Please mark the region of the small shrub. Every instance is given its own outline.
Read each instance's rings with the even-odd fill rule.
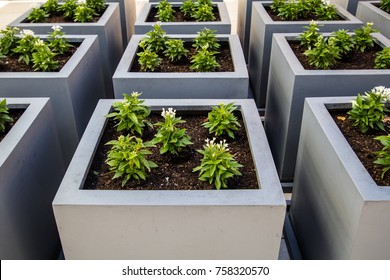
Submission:
[[[278,9],[278,16],[284,20],[288,20],[292,21],[297,19],[299,18],[301,6],[300,6],[299,2],[298,2],[294,0],[287,0],[289,1],[285,1]]]
[[[211,21],[215,20],[215,18],[213,10],[213,6],[206,4],[199,4],[196,10],[193,14],[193,17],[198,21]]]
[[[73,19],[75,11],[78,5],[78,4],[77,0],[65,0],[63,4],[59,6],[59,11],[63,12],[64,16],[69,19]]]
[[[217,32],[215,30],[211,30],[207,28],[204,28],[204,29],[197,33],[198,34],[194,41],[193,47],[195,47],[198,51],[198,49],[202,49],[206,47],[210,50],[213,51],[217,51],[220,46],[220,45],[217,40],[215,32]]]
[[[87,4],[86,0],[79,0],[78,3],[77,7],[75,9],[73,19],[76,22],[82,22],[80,23],[91,22],[92,20],[94,15],[96,15],[95,11],[87,5]]]
[[[35,3],[30,13],[27,17],[27,18],[30,22],[35,23],[45,22],[49,15],[44,9],[41,9],[39,4],[37,3]]]
[[[208,121],[203,124],[204,127],[209,129],[209,134],[214,133],[216,137],[224,134],[227,134],[229,137],[234,138],[234,132],[237,131],[240,126],[239,122],[233,112],[238,108],[233,104],[235,103],[230,103],[226,105],[222,103],[218,106],[213,106],[211,111],[209,112],[208,117]]]
[[[87,6],[94,10],[95,14],[100,14],[106,7],[105,0],[86,0]]]
[[[332,37],[328,39],[330,43],[337,47],[341,56],[344,56],[353,50],[354,46],[354,42],[352,37],[348,32],[347,30],[341,29],[337,31],[334,31],[331,35]]]
[[[151,71],[155,71],[156,68],[160,65],[162,60],[158,55],[158,54],[152,51],[150,47],[148,47],[142,52],[138,52],[137,55],[139,57],[138,61],[141,67],[141,71],[143,71],[145,72],[149,70]]]
[[[313,48],[317,41],[319,36],[320,36],[319,30],[317,22],[312,20],[309,25],[310,26],[305,26],[304,29],[306,29],[303,33],[299,35],[300,43],[305,49],[309,49]]]
[[[20,39],[15,34],[19,33],[19,29],[20,28],[7,26],[7,27],[0,31],[0,41],[0,51],[3,55],[7,55],[11,53],[13,49],[17,46]]]
[[[329,69],[336,61],[336,60],[340,58],[338,46],[337,48],[331,41],[329,42],[328,38],[323,38],[321,34],[317,40],[315,46],[311,49],[305,51],[304,54],[308,57],[308,61],[310,65],[314,66],[320,69]]]
[[[165,22],[170,22],[174,20],[173,9],[172,5],[166,0],[162,0],[164,1],[160,1],[157,6],[157,14],[156,16],[160,21]]]
[[[58,12],[59,8],[60,4],[59,6],[58,0],[47,0],[41,7],[46,13],[50,14],[54,14]]]
[[[139,46],[145,50],[150,47],[150,51],[155,52],[164,51],[165,47],[165,43],[168,38],[165,35],[166,32],[161,28],[161,24],[162,23],[158,22],[157,23],[153,25],[153,29],[146,33],[146,37],[141,40],[139,44]]]
[[[367,49],[371,49],[374,45],[374,41],[371,35],[371,33],[378,32],[378,31],[372,28],[373,24],[374,23],[367,23],[366,26],[363,26],[358,29],[357,29],[353,32],[355,33],[353,37],[355,48],[361,52],[363,52]]]
[[[315,7],[314,12],[318,17],[318,20],[333,20],[338,18],[337,10],[336,9],[335,5],[331,4],[330,1],[321,1],[322,3],[322,5],[317,5],[319,6]]]
[[[385,47],[387,48],[383,48],[382,51],[380,51],[376,53],[375,64],[375,68],[380,69],[390,69],[390,47]]]
[[[32,54],[33,69],[36,71],[42,71],[46,72],[51,71],[58,69],[59,65],[58,63],[59,62],[54,59],[55,55],[50,49],[47,44],[46,44],[41,40],[40,39],[35,42],[34,47],[34,51]]]
[[[35,46],[35,42],[39,39],[35,37],[35,35],[33,31],[25,29],[21,31],[21,38],[18,42],[18,45],[12,50],[15,54],[19,54],[19,61],[23,60],[28,66],[32,58],[32,54]]]
[[[190,69],[199,72],[212,72],[216,70],[217,68],[221,68],[219,64],[216,60],[215,54],[217,54],[217,52],[209,50],[207,45],[205,45],[202,49],[198,50],[196,54],[192,56]]]
[[[168,57],[172,62],[180,60],[182,57],[186,57],[188,51],[184,46],[184,41],[179,39],[170,39],[165,42],[166,46],[164,53],[164,55]]]
[[[180,8],[184,15],[188,17],[192,17],[192,16],[195,11],[196,7],[195,8],[195,3],[191,0],[188,0],[184,1]]]
[[[390,13],[390,0],[381,0],[380,3],[380,8],[385,11],[385,12]]]
[[[14,121],[13,120],[9,115],[9,110],[7,106],[6,105],[6,99],[2,99],[4,100],[0,101],[0,131],[2,134],[5,130],[5,127],[6,123],[10,123]]]
[[[64,37],[65,33],[61,31],[62,27],[58,25],[51,26],[53,31],[49,34],[48,40],[50,49],[54,52],[59,54],[63,54],[67,52],[71,46],[72,45],[68,43],[68,40]]]

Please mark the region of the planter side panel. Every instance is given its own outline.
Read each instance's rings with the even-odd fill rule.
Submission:
[[[388,38],[390,38],[390,14],[373,5],[374,3],[379,5],[380,1],[371,1],[369,2],[359,2],[357,9],[356,16],[361,20],[365,22],[372,22],[374,23],[374,27],[377,29]]]
[[[341,6],[354,15],[356,14],[357,9],[359,2],[364,1],[370,1],[368,0],[333,0],[330,2],[335,3]]]

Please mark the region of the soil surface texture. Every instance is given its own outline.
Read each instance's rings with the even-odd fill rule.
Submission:
[[[25,110],[26,109],[9,109],[9,114],[10,116],[13,120],[13,122],[7,123],[5,125],[5,130],[4,132],[0,132],[0,142],[3,140],[6,135],[11,129],[13,126],[21,116]],[[0,100],[3,100],[3,98],[0,98]]]
[[[189,16],[184,15],[184,14],[180,9],[179,7],[173,7],[174,12],[173,14],[174,18],[173,22],[196,22],[196,19],[193,18]],[[146,22],[155,22],[159,21],[157,14],[158,9],[156,7],[152,7],[148,16],[146,20]],[[214,6],[213,11],[215,19],[212,21],[221,21],[218,9],[219,8],[215,7]]]

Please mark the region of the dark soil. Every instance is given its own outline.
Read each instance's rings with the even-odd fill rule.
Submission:
[[[277,16],[277,13],[272,11],[270,6],[266,6],[264,7],[267,12],[270,16],[273,21],[286,21],[281,18],[282,17]],[[318,20],[317,16],[314,14],[308,14],[307,17],[302,17],[295,20],[292,21],[303,21]],[[344,20],[341,16],[337,16],[339,17],[333,20]]]
[[[383,49],[378,45],[376,43],[372,49],[367,50],[363,53],[359,51],[355,50],[350,53],[346,57],[342,59],[337,61],[334,65],[330,67],[330,70],[345,70],[350,69],[348,70],[367,69],[374,69],[375,61],[375,57],[377,52]],[[306,70],[317,70],[317,68],[309,64],[307,57],[304,53],[307,50],[301,46],[299,41],[290,41],[289,43],[291,47],[298,59],[302,65]]]
[[[194,18],[187,16],[186,17],[182,11],[181,11],[179,7],[173,7],[174,12],[173,14],[174,18],[173,22],[195,22],[196,20]],[[148,16],[146,20],[146,22],[155,22],[159,21],[157,14],[158,9],[156,7],[152,7]],[[217,7],[214,7],[213,10],[215,20],[212,21],[218,21],[222,20],[220,18],[219,12]]]
[[[369,131],[365,134],[360,133],[360,130],[356,127],[352,126],[352,121],[348,119],[347,111],[332,111],[330,112],[332,116],[339,128],[354,151],[375,182],[380,186],[390,186],[390,170],[386,173],[383,179],[381,178],[382,170],[382,165],[373,164],[376,159],[375,151],[380,151],[383,147],[379,141],[374,139],[376,137],[382,135],[386,135],[390,133],[390,117],[385,122],[385,126],[387,131]]]
[[[6,58],[2,59],[0,59],[0,72],[34,72],[33,65],[32,61],[29,65],[26,65],[24,61],[20,61],[18,60],[18,56],[7,56]],[[59,63],[59,68],[53,72],[59,72],[61,69],[63,67],[76,51],[78,47],[78,45],[74,44],[69,50],[67,53],[60,55],[55,56],[55,61],[56,59]]]
[[[3,140],[6,135],[11,129],[13,126],[18,120],[21,116],[25,110],[26,109],[9,109],[9,114],[11,118],[12,116],[13,122],[5,124],[5,130],[4,132],[0,132],[0,142]]]
[[[84,189],[91,189],[108,190],[115,189],[138,190],[212,190],[216,187],[198,179],[198,172],[194,173],[192,171],[200,162],[202,155],[195,150],[202,149],[206,138],[213,138],[208,134],[208,130],[201,125],[207,118],[207,113],[204,112],[193,115],[185,115],[178,111],[177,114],[187,121],[179,126],[187,129],[187,133],[194,144],[189,146],[178,156],[173,156],[168,153],[160,155],[159,151],[160,145],[149,150],[153,153],[147,157],[159,166],[151,171],[147,180],[138,182],[134,180],[129,181],[122,189],[120,179],[112,179],[113,175],[105,161],[110,146],[104,144],[113,139],[117,139],[120,135],[114,127],[114,121],[108,120],[104,133],[101,139],[93,160],[84,185]],[[236,134],[235,139],[228,138],[226,139],[229,144],[230,151],[238,162],[244,166],[240,170],[243,176],[237,176],[228,183],[229,189],[258,189],[257,179],[243,122],[241,116],[238,116],[241,127]],[[151,140],[156,132],[156,129],[147,129],[142,138],[146,141]],[[156,113],[151,115],[150,122],[155,123],[161,120],[161,115]],[[222,138],[217,138],[218,143]]]
[[[160,65],[154,72],[196,72],[190,69],[190,64],[191,58],[196,52],[195,48],[192,46],[193,42],[185,42],[184,44],[185,48],[189,50],[186,58],[182,58],[181,60],[176,62],[172,62],[160,52],[159,57],[163,59]],[[216,56],[216,61],[222,66],[214,72],[233,72],[234,70],[233,62],[231,56],[229,42],[219,42],[221,46],[218,51],[219,52]],[[131,64],[130,72],[141,72],[141,68],[138,62],[138,59],[135,59],[132,65]],[[137,53],[141,51],[141,49],[137,49]]]

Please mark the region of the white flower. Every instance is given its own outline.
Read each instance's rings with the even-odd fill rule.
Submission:
[[[367,22],[367,26],[373,26],[374,25],[373,22]]]
[[[385,101],[389,100],[390,96],[390,88],[386,88],[383,86],[378,86],[374,88],[373,87],[372,92],[373,92],[378,95],[381,95],[384,101]]]
[[[62,30],[62,27],[59,25],[54,25],[50,28],[54,31],[57,31],[58,32]]]
[[[132,92],[131,96],[135,98],[139,97],[141,94],[141,93],[136,92]]]
[[[312,20],[308,23],[311,25],[316,26],[318,22],[314,20]]]
[[[325,6],[329,6],[330,5],[330,1],[328,0],[322,0],[322,2]]]
[[[29,36],[33,36],[36,34],[31,30],[27,29],[23,29],[20,34],[21,34],[21,35],[23,38]]]
[[[34,3],[32,6],[33,9],[40,9],[41,5],[40,3]]]
[[[86,0],[78,0],[77,4],[78,3],[80,5],[86,5]]]
[[[38,47],[43,46],[45,45],[44,41],[40,39],[39,39],[33,44]]]
[[[162,112],[162,114],[161,114],[165,119],[168,115],[171,118],[175,118],[176,110],[173,110],[173,108],[168,108],[168,110],[165,110],[163,107]]]

